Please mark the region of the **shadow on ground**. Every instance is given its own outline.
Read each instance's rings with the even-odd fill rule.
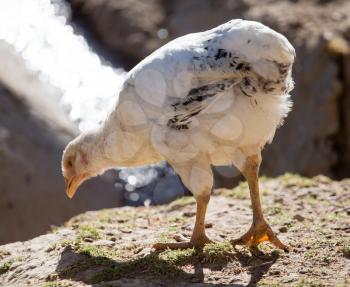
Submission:
[[[59,278],[72,280],[100,286],[99,283],[108,282],[126,278],[133,279],[138,279],[148,283],[148,286],[159,286],[156,282],[162,282],[161,286],[168,286],[172,284],[175,286],[190,286],[194,283],[202,283],[197,286],[229,286],[233,287],[244,286],[256,286],[263,276],[278,259],[278,254],[265,255],[264,259],[258,258],[247,253],[237,251],[233,253],[221,254],[205,254],[199,250],[194,250],[190,249],[189,252],[184,252],[174,258],[170,256],[166,259],[162,258],[162,252],[153,252],[149,254],[128,260],[119,261],[103,256],[91,256],[75,251],[68,245],[62,252],[56,271]],[[220,279],[215,282],[206,283],[204,269],[209,269],[210,273],[227,268],[227,275],[232,275],[231,283],[223,283]],[[249,274],[250,278],[248,284],[237,284],[232,281],[240,281],[234,276],[243,272]],[[229,268],[232,264],[239,268]],[[164,285],[167,281],[169,284]]]

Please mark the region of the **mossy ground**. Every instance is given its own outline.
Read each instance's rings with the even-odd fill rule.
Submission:
[[[13,262],[12,260],[6,260],[8,261],[4,261],[0,266],[0,275],[6,273],[10,268]]]
[[[168,286],[177,286],[201,282],[210,286],[237,286],[237,284],[256,286],[349,286],[350,262],[350,181],[334,182],[325,177],[305,178],[290,174],[274,179],[261,178],[262,199],[266,218],[280,239],[291,247],[291,252],[287,254],[268,244],[261,244],[260,249],[267,255],[262,258],[253,256],[247,249],[240,247],[234,250],[229,243],[230,239],[236,238],[247,230],[251,223],[251,212],[248,186],[244,182],[232,190],[215,190],[210,204],[207,217],[207,235],[218,243],[208,245],[202,250],[191,249],[156,252],[150,248],[154,242],[179,240],[183,237],[190,238],[195,216],[195,200],[191,197],[181,198],[166,206],[110,209],[86,213],[73,218],[64,227],[73,230],[75,235],[68,239],[53,243],[46,247],[47,256],[58,256],[56,272],[48,275],[42,286],[50,287],[59,286],[82,286],[92,284],[99,286],[128,286],[125,280],[146,280],[153,283],[159,280]],[[4,260],[11,260],[11,256],[0,252],[3,274],[10,271]],[[72,262],[67,265],[65,258],[69,258]]]

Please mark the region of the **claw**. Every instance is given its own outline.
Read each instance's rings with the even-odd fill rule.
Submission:
[[[263,222],[264,223],[259,223],[252,226],[249,230],[249,231],[239,238],[234,240],[231,240],[231,244],[232,244],[234,248],[236,245],[245,245],[249,247],[250,249],[255,248],[261,243],[267,241],[271,242],[274,246],[285,251],[285,252],[289,252],[289,248],[279,240],[277,236],[275,235],[270,227],[267,223]]]

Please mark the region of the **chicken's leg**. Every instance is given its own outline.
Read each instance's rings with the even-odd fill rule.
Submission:
[[[244,167],[242,172],[247,181],[249,186],[253,215],[253,221],[249,231],[239,238],[231,241],[233,246],[240,245],[245,245],[252,249],[256,248],[259,243],[266,241],[268,241],[275,245],[278,248],[282,249],[287,252],[289,248],[279,240],[265,220],[263,214],[260,200],[259,189],[258,177],[259,169],[261,158],[260,154],[247,157]]]
[[[210,198],[210,194],[205,196],[200,196],[196,198],[197,204],[197,208],[195,225],[193,231],[191,238],[189,242],[162,243],[157,243],[152,246],[157,250],[163,250],[168,248],[173,249],[184,249],[194,247],[198,248],[203,247],[205,244],[213,242],[205,235],[205,218],[207,206]]]

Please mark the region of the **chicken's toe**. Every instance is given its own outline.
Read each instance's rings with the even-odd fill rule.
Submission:
[[[254,248],[258,246],[261,243],[267,241],[271,242],[274,246],[285,251],[285,252],[289,252],[289,250],[288,246],[282,243],[274,233],[270,227],[266,222],[260,222],[260,223],[252,225],[248,232],[239,238],[234,240],[231,240],[231,244],[232,244],[234,248],[236,245],[245,245],[249,247],[251,249],[255,250]]]
[[[198,248],[202,248],[207,244],[213,243],[215,242],[210,239],[205,235],[206,234],[196,237],[192,237],[190,241],[186,241],[165,243],[156,243],[152,246],[155,250],[159,251],[167,249],[181,249],[194,248],[192,247]]]

